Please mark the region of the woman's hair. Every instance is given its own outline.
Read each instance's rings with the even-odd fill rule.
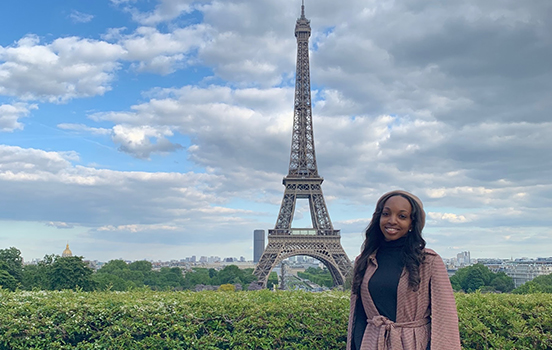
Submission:
[[[406,235],[406,240],[402,254],[402,258],[409,276],[408,277],[409,287],[414,291],[418,290],[420,282],[419,268],[425,257],[424,250],[426,243],[422,236],[422,230],[425,223],[425,215],[421,202],[418,198],[403,191],[392,191],[382,196],[378,201],[370,223],[365,232],[365,240],[362,247],[362,252],[355,262],[352,288],[352,292],[358,295],[360,294],[360,288],[368,263],[369,256],[376,251],[384,240],[383,234],[380,228],[380,218],[386,201],[393,196],[400,196],[408,200],[412,208],[411,212],[412,228]]]

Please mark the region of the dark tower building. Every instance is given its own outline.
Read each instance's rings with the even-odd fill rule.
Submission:
[[[254,249],[253,256],[253,262],[258,263],[264,251],[265,245],[265,231],[263,230],[254,230],[254,240],[253,251]]]
[[[310,22],[304,15],[304,1],[301,7],[301,17],[296,21],[295,34],[297,41],[297,59],[293,127],[292,133],[290,161],[288,174],[283,180],[285,190],[275,228],[268,231],[268,244],[254,272],[262,286],[266,286],[267,277],[272,269],[283,260],[289,257],[299,255],[305,255],[313,257],[321,261],[331,272],[335,285],[343,285],[346,277],[352,268],[351,263],[340,243],[340,231],[334,229],[326,206],[321,187],[324,178],[319,176],[317,167],[313,132],[309,60],[309,39],[311,32]],[[312,228],[291,228],[297,199],[308,199],[311,213]]]

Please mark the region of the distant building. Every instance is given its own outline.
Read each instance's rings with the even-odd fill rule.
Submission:
[[[536,277],[543,275],[547,275],[552,273],[552,264],[547,261],[521,261],[517,262],[511,262],[503,265],[503,272],[514,280],[515,289],[520,286],[526,282],[530,281]]]
[[[217,263],[221,261],[221,258],[217,256],[210,256],[207,261],[209,264],[213,263]]]
[[[471,265],[470,252],[468,251],[463,251],[465,252],[458,253],[457,256],[457,262],[458,266],[467,266]]]
[[[84,260],[85,263],[92,269],[96,271],[100,269],[105,263],[97,260]]]
[[[260,229],[256,230],[254,230],[254,242],[253,249],[254,247],[253,257],[253,261],[254,263],[258,263],[264,251],[265,247],[265,231]]]
[[[62,257],[70,257],[72,256],[72,252],[69,248],[69,244],[67,242],[66,247],[66,248],[62,253]]]

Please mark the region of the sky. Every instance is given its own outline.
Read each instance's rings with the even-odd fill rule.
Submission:
[[[284,190],[281,180],[289,171],[296,51],[294,28],[301,9],[301,0],[99,0],[1,1],[0,7],[0,249],[16,246],[26,261],[61,252],[68,242],[74,254],[92,260],[128,259],[168,260],[203,255],[252,259],[253,230],[274,228]],[[305,0],[305,15],[311,20],[310,59],[315,147],[325,200],[335,229],[341,229],[341,242],[351,260],[358,254],[377,199],[388,190],[403,189],[420,196],[428,216],[424,233],[427,245],[446,259],[468,249],[473,257],[552,257],[552,21],[552,1],[470,0]],[[295,213],[293,227],[311,227],[307,200],[300,200]]]

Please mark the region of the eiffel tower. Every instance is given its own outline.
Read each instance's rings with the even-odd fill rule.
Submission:
[[[330,219],[321,188],[323,178],[318,175],[315,153],[312,118],[309,59],[309,38],[311,33],[310,22],[304,15],[304,0],[301,7],[301,17],[296,21],[295,34],[297,41],[297,58],[294,114],[289,171],[288,175],[282,180],[285,190],[275,228],[268,231],[268,244],[255,269],[254,273],[258,278],[258,282],[262,287],[266,286],[268,276],[272,269],[285,259],[297,255],[303,255],[315,258],[322,262],[328,269],[333,277],[334,285],[342,286],[352,267],[351,263],[340,243],[340,230],[335,230]],[[297,198],[309,200],[310,211],[313,228],[291,228]]]

